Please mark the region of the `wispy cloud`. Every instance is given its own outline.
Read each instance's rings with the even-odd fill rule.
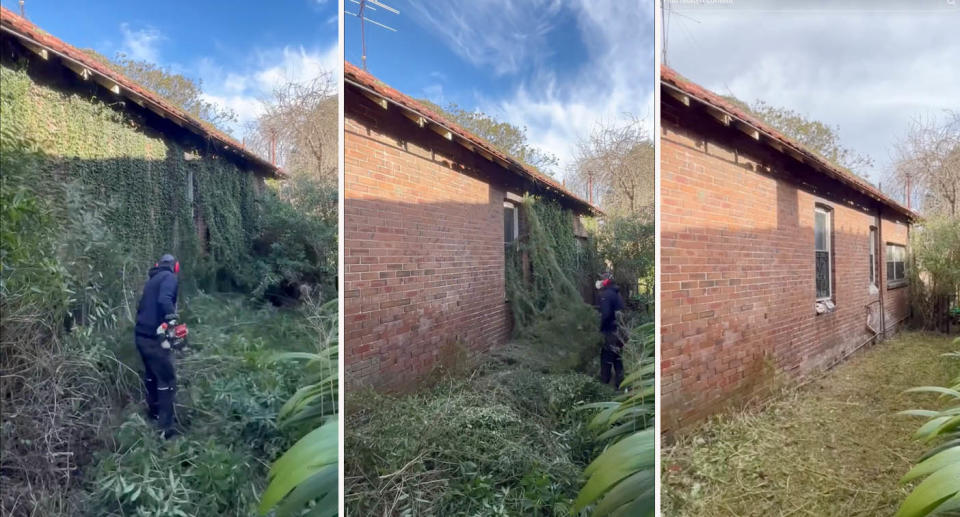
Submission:
[[[410,2],[412,19],[444,40],[451,49],[462,58],[476,66],[490,69],[498,75],[513,73],[540,60],[549,52],[546,35],[553,28],[549,20],[562,7],[558,0],[498,1],[462,1]]]
[[[303,47],[287,47],[256,52],[249,66],[242,70],[225,70],[223,66],[210,59],[202,59],[197,65],[198,76],[203,80],[206,100],[232,109],[238,115],[238,121],[231,129],[235,135],[241,134],[244,127],[263,113],[263,101],[267,99],[275,88],[290,82],[307,82],[325,74],[338,73],[339,68],[339,52],[337,43],[333,42],[329,47],[321,49],[307,49]]]
[[[128,23],[122,23],[120,27],[123,38],[121,52],[133,59],[146,61],[157,64],[159,55],[158,44],[167,38],[157,29],[151,27],[147,27],[140,29],[132,29]]]
[[[644,119],[647,129],[653,132],[654,34],[652,9],[642,9],[632,2],[596,2],[582,0],[574,5],[578,18],[579,34],[588,48],[589,58],[572,78],[559,79],[551,70],[539,69],[533,79],[525,81],[505,98],[481,98],[481,108],[504,118],[514,124],[527,127],[529,140],[532,144],[558,156],[560,172],[572,164],[578,140],[586,137],[599,122],[621,122],[634,117]]]

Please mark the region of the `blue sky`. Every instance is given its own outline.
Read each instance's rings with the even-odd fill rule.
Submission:
[[[454,0],[430,2],[410,0],[383,0],[401,12],[398,16],[380,9],[366,13],[369,18],[398,29],[394,33],[367,23],[367,70],[386,83],[411,96],[429,99],[441,105],[452,102],[468,109],[477,109],[526,128],[531,143],[560,157],[559,178],[573,157],[578,139],[586,136],[599,120],[616,122],[631,116],[644,118],[652,130],[654,69],[654,3],[644,0],[524,0]],[[345,60],[361,66],[361,46],[359,19],[345,15]],[[345,9],[356,13],[357,5],[345,0]]]
[[[208,98],[234,108],[242,120],[232,130],[234,136],[240,137],[242,123],[254,119],[261,108],[260,101],[282,80],[306,80],[325,71],[335,72],[338,66],[338,9],[336,0],[289,0],[276,2],[212,0],[141,2],[117,1],[65,2],[61,0],[25,0],[26,17],[43,29],[70,44],[80,48],[92,48],[110,58],[120,51],[134,58],[151,61],[188,76],[201,79]],[[16,0],[2,0],[2,5],[15,12],[20,11]]]

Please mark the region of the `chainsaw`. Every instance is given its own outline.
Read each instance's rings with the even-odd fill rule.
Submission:
[[[171,349],[178,350],[187,350],[187,345],[186,338],[188,334],[188,329],[186,324],[177,324],[176,318],[172,318],[162,323],[157,329],[156,333],[161,339],[161,348],[167,350]]]

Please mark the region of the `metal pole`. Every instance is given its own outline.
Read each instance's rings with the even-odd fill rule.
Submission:
[[[365,33],[364,16],[364,12],[366,0],[360,0],[360,6],[358,15],[360,19],[361,29],[362,51],[362,66],[364,71],[367,71],[366,60]]]

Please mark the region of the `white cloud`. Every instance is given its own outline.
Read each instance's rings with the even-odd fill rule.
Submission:
[[[263,111],[263,101],[269,97],[274,88],[290,82],[305,82],[326,74],[335,74],[334,79],[339,76],[339,53],[337,41],[324,49],[306,49],[302,47],[287,47],[256,52],[247,69],[226,71],[221,65],[207,58],[201,59],[196,66],[198,74],[203,81],[205,100],[230,108],[238,115],[238,121],[230,129],[235,136],[243,133],[243,128],[258,117]]]
[[[960,107],[960,49],[956,31],[960,24],[960,13],[906,11],[868,13],[844,11],[791,11],[788,17],[772,11],[711,11],[688,9],[669,19],[668,64],[683,75],[721,94],[733,94],[745,101],[761,100],[794,110],[838,128],[842,143],[874,158],[875,168],[866,172],[876,182],[889,164],[892,147],[912,118],[921,115],[936,115],[940,110]]]
[[[131,58],[137,60],[141,60],[156,63],[158,62],[158,44],[167,38],[158,30],[151,27],[136,30],[131,29],[128,23],[122,23],[120,27],[123,37],[123,41],[121,51]]]
[[[649,131],[653,130],[654,47],[653,5],[644,8],[645,3],[619,0],[539,0],[519,2],[504,0],[477,1],[461,0],[411,4],[412,14],[407,15],[437,36],[462,59],[479,68],[499,76],[521,75],[527,79],[504,94],[474,93],[478,109],[526,129],[529,143],[558,157],[560,175],[572,163],[578,140],[587,136],[599,121],[618,122],[630,117],[644,118]],[[582,39],[589,56],[572,77],[559,78],[549,67],[548,60],[555,52],[548,39],[558,17],[566,14],[571,9],[577,18],[577,33],[568,36]],[[431,84],[423,92],[440,92],[439,84]],[[443,74],[429,75],[441,84],[445,82]]]
[[[654,43],[653,10],[638,9],[632,2],[592,2],[583,0],[575,5],[580,33],[590,54],[586,63],[573,78],[560,80],[549,70],[538,70],[533,79],[524,82],[507,97],[499,99],[481,99],[481,110],[503,117],[513,124],[527,127],[529,143],[557,156],[560,162],[557,170],[561,175],[573,161],[577,142],[586,137],[599,122],[622,122],[631,117],[642,118],[648,130],[653,132]]]
[[[413,12],[409,17],[434,33],[448,44],[450,48],[462,58],[476,66],[491,70],[498,75],[513,73],[540,60],[549,50],[546,44],[546,35],[553,28],[548,20],[561,8],[558,0],[494,1],[480,1],[462,0],[458,1],[424,2],[412,2],[408,5]]]

